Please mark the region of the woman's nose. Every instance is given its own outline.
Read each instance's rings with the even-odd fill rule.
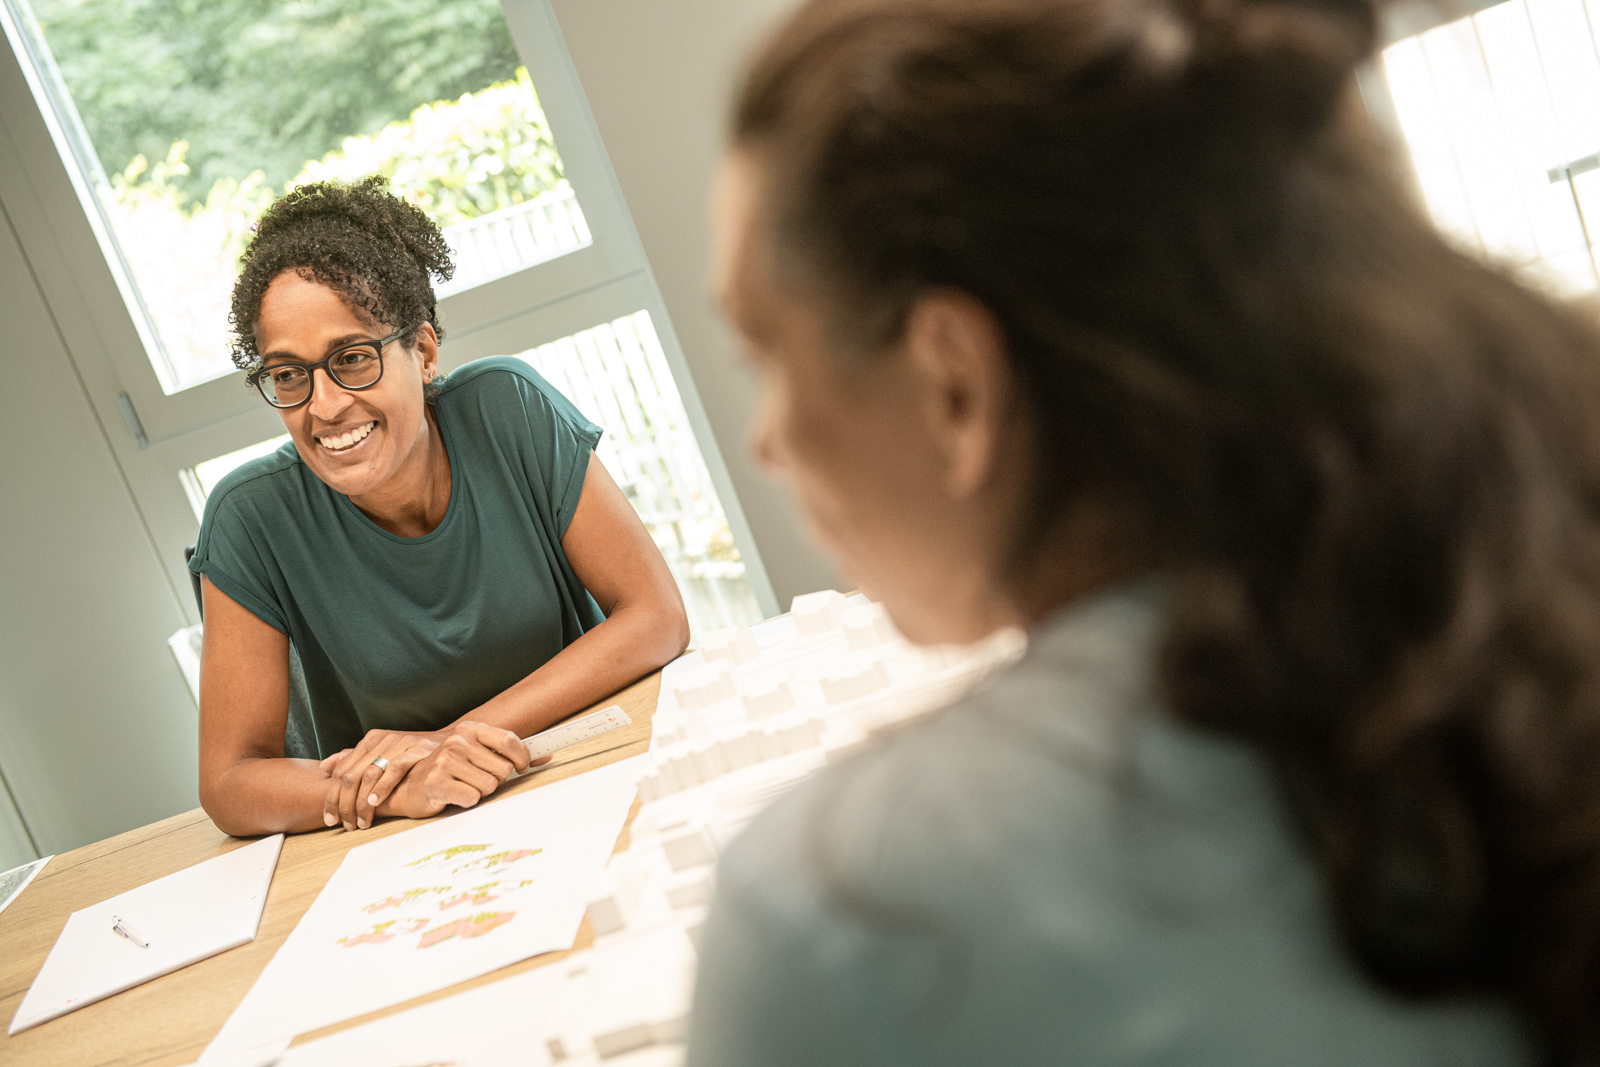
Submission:
[[[337,383],[323,366],[312,369],[312,396],[306,406],[309,413],[315,417],[324,421],[336,421],[337,417],[349,406],[351,399],[350,393]]]

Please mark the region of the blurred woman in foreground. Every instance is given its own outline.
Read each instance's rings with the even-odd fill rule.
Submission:
[[[776,804],[725,856],[706,934],[688,1059],[695,1067],[825,1063],[1576,1064],[1600,1055],[1600,342],[1590,322],[1447,247],[1405,196],[1367,132],[1350,75],[1375,44],[1376,12],[1357,0],[818,0],[802,8],[758,57],[739,97],[721,207],[722,297],[766,382],[757,450],[791,481],[825,544],[916,641],[968,641],[1009,623],[1030,629],[1028,657],[962,702],[899,730]]]

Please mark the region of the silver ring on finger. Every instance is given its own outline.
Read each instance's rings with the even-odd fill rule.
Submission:
[[[380,756],[372,761],[372,766],[376,767],[381,771],[385,771],[389,765],[389,761],[385,758]]]

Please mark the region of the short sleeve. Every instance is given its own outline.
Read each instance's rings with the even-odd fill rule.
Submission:
[[[538,453],[547,460],[544,473],[551,488],[557,521],[557,537],[564,536],[578,505],[585,482],[589,460],[604,431],[582,415],[572,403],[541,376],[529,368],[532,390],[536,394],[529,406],[530,429],[534,431],[536,441],[543,439],[547,445]]]
[[[502,416],[515,420],[518,433],[525,427],[531,449],[524,451],[524,462],[537,469],[537,481],[545,486],[557,541],[566,533],[582,494],[590,458],[604,430],[584,416],[569,399],[523,360],[515,357],[492,357],[474,362],[452,374],[449,388],[464,389],[475,379],[483,385],[478,402],[496,408],[514,396],[518,411],[514,413],[501,408]],[[507,390],[501,383],[507,380],[496,372],[508,372],[513,387]],[[494,375],[494,386],[488,387],[489,375]]]
[[[272,580],[274,564],[262,549],[248,519],[250,479],[257,475],[246,466],[232,473],[217,486],[208,501],[195,551],[189,562],[190,572],[205,577],[222,592],[273,628],[289,634],[288,618]]]

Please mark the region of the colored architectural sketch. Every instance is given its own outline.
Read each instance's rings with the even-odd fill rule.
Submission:
[[[207,1055],[254,1049],[287,1034],[302,1033],[480,975],[532,955],[570,947],[583,916],[590,888],[606,864],[635,795],[636,761],[621,761],[491,802],[352,849],[213,1042]],[[461,1058],[454,1049],[401,1049],[392,1062]]]

